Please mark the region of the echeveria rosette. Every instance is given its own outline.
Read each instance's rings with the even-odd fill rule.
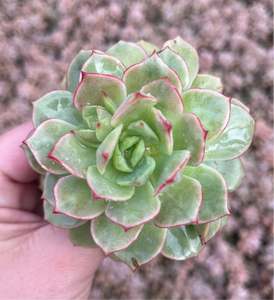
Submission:
[[[229,214],[228,193],[236,190],[245,175],[239,157],[248,149],[253,135],[254,123],[247,107],[237,100],[222,95],[223,88],[220,79],[213,76],[198,74],[198,56],[193,47],[178,37],[165,43],[161,50],[149,43],[141,41],[136,44],[120,41],[106,52],[81,50],[69,66],[63,85],[65,90],[51,92],[33,103],[33,121],[35,129],[30,133],[23,146],[32,167],[44,177],[43,192],[45,219],[57,226],[65,228],[74,245],[86,247],[100,247],[106,255],[129,265],[134,272],[137,267],[149,261],[160,253],[169,258],[179,260],[198,255],[206,242],[225,226]]]

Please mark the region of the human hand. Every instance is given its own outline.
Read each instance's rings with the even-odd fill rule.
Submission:
[[[0,283],[1,299],[83,299],[88,297],[94,274],[104,257],[103,252],[98,248],[91,249],[74,246],[68,238],[65,229],[55,227],[43,219],[43,213],[41,195],[38,186],[39,175],[30,167],[23,150],[19,147],[32,128],[31,121],[10,131],[0,137],[0,194]]]

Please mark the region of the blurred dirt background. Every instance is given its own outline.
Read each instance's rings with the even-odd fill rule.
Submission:
[[[220,76],[224,84],[224,94],[238,98],[251,108],[251,114],[256,120],[255,136],[251,147],[242,159],[246,175],[240,188],[229,196],[233,215],[230,219],[226,228],[207,244],[199,258],[179,262],[166,259],[160,255],[150,263],[141,267],[134,275],[124,263],[115,263],[108,258],[103,263],[96,274],[89,299],[273,299],[273,212],[272,189],[273,155],[273,105],[272,100],[273,64],[272,0],[266,0],[150,0],[145,1],[97,0],[90,1],[56,0],[0,0],[0,134],[30,119],[32,109],[30,101],[36,100],[48,92],[58,89],[69,63],[81,48],[106,50],[121,39],[128,41],[137,41],[142,38],[162,47],[163,42],[179,35],[197,49],[200,59],[200,72]]]

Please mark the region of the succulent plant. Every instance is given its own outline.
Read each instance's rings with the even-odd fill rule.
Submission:
[[[106,52],[81,50],[70,64],[61,90],[51,92],[33,103],[33,123],[35,128],[24,142],[23,147],[31,165],[44,178],[42,183],[45,219],[57,226],[67,229],[67,233],[74,245],[85,247],[100,247],[106,255],[116,260],[125,262],[134,271],[141,265],[148,262],[160,253],[168,258],[181,260],[198,255],[206,242],[225,226],[229,215],[228,192],[234,191],[240,184],[245,175],[239,158],[248,148],[251,142],[254,128],[254,121],[249,114],[249,109],[238,100],[223,95],[221,79],[208,75],[198,75],[198,57],[194,48],[179,37],[165,42],[161,50],[149,43],[141,41],[136,44],[120,41]]]

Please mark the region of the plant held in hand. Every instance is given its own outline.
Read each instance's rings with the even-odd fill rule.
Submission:
[[[238,100],[224,96],[220,79],[209,75],[198,75],[198,56],[193,47],[179,37],[166,42],[161,49],[142,40],[136,44],[120,41],[106,52],[81,50],[71,63],[63,83],[63,90],[51,92],[33,103],[33,121],[35,128],[24,142],[23,147],[33,168],[44,176],[43,192],[45,219],[57,226],[65,228],[74,245],[86,247],[100,247],[106,255],[126,263],[134,271],[141,265],[151,260],[160,253],[171,259],[181,260],[198,255],[206,242],[225,226],[229,215],[228,192],[234,191],[240,184],[244,175],[239,157],[247,150],[251,142],[254,128],[254,121],[249,114],[249,109]]]

